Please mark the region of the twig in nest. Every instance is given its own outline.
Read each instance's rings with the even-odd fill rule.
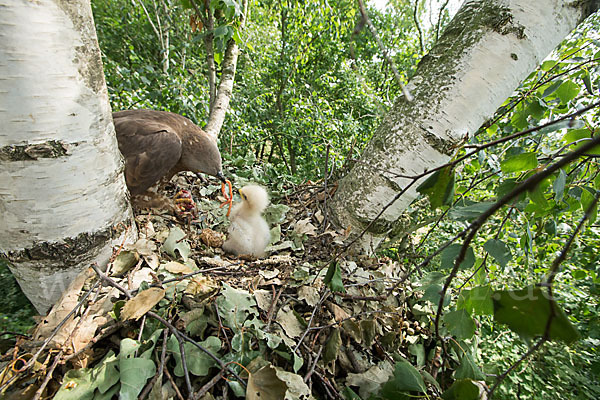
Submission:
[[[169,372],[167,368],[164,368],[164,372],[167,377],[171,383],[171,384],[175,391],[179,400],[184,400],[184,398],[181,393],[176,384],[173,378]]]
[[[304,339],[308,333],[311,329],[311,326],[315,315],[317,310],[318,310],[323,302],[331,293],[328,289],[324,288],[323,291],[324,291],[320,298],[318,302],[315,306],[311,314],[307,327],[300,338],[298,342],[298,343],[294,349],[294,352],[297,352]]]
[[[230,352],[232,348],[225,328],[222,323],[221,317],[219,312],[217,304],[215,302],[214,306],[218,321],[219,325],[219,329],[221,330],[228,347],[228,348]]]
[[[161,352],[160,363],[159,367],[153,378],[151,380],[144,388],[138,398],[140,400],[144,400],[148,394],[149,394],[158,378],[163,374],[164,368],[168,359],[172,356],[166,354],[168,333],[166,328],[163,332],[163,340]]]
[[[58,332],[70,318],[74,314],[78,311],[81,306],[95,289],[99,283],[97,280],[92,286],[84,295],[74,308],[68,313],[54,329],[48,337],[44,341],[38,350],[19,372],[25,371],[31,367],[37,360],[37,359],[50,342]],[[15,374],[0,387],[0,394],[13,383],[19,376],[19,374]]]
[[[199,399],[203,396],[215,385],[222,379],[224,374],[224,370],[222,368],[217,374],[199,390],[199,392],[194,395],[193,399],[195,400]]]
[[[273,315],[275,314],[276,304],[284,289],[283,285],[279,291],[275,294],[274,295],[268,311],[267,318],[267,323],[265,329],[265,331],[269,332],[270,330],[270,325],[272,321]],[[273,293],[274,291],[274,285],[273,287]]]
[[[314,359],[312,364],[304,378],[304,383],[308,382],[315,370],[318,360],[319,360],[324,347],[325,346],[320,346],[319,350]]]
[[[60,361],[62,357],[63,353],[62,349],[55,357],[53,362],[52,364],[46,373],[44,380],[36,392],[32,400],[39,400],[41,397],[45,389],[52,377],[53,373]]]

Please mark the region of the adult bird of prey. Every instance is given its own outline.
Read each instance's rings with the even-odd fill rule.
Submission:
[[[151,110],[129,110],[113,113],[113,117],[119,148],[125,159],[125,177],[127,186],[132,196],[140,195],[163,178],[169,179],[179,172],[184,171],[191,171],[197,174],[204,173],[217,177],[223,182],[227,182],[222,172],[222,161],[215,137],[209,135],[187,118],[177,114],[168,112]]]

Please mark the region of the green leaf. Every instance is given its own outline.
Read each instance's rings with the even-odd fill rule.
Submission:
[[[555,194],[555,198],[556,202],[558,202],[562,200],[564,196],[564,190],[565,188],[567,175],[563,169],[560,169],[557,178],[554,180],[553,185],[553,189]]]
[[[323,354],[323,363],[327,364],[337,359],[342,342],[340,330],[341,329],[335,328],[331,333],[325,346]]]
[[[567,103],[578,95],[580,91],[580,86],[574,82],[569,80],[560,85],[560,87],[556,90],[556,94],[560,99],[562,103]]]
[[[580,129],[570,129],[563,137],[563,141],[568,144],[572,143],[577,142],[568,149],[572,151],[577,150],[584,145],[593,138],[592,134],[597,132],[597,130],[593,132],[592,130],[585,128]],[[592,149],[588,150],[587,154],[600,155],[600,146],[594,146]]]
[[[453,376],[457,379],[467,378],[475,380],[485,380],[485,376],[479,367],[475,362],[471,354],[465,353],[462,358],[460,365]]]
[[[493,315],[492,289],[488,284],[487,286],[480,286],[470,289],[462,291],[457,302],[457,308],[466,310],[470,313],[474,313],[477,315]]]
[[[344,400],[362,400],[359,396],[359,395],[355,393],[352,389],[346,386],[341,392],[341,396],[342,395]]]
[[[435,305],[439,304],[440,299],[441,297],[442,285],[438,284],[434,284],[425,288],[424,294],[420,300],[424,301],[428,301]],[[451,299],[449,295],[450,294],[446,294],[444,301],[444,306],[446,306],[450,303]]]
[[[590,77],[589,71],[585,70],[583,75],[582,78],[583,81],[587,91],[588,91],[589,94],[593,96],[594,95],[593,90],[592,83]]]
[[[455,176],[453,167],[448,166],[435,172],[425,180],[422,184],[417,187],[417,191],[423,195],[428,196],[431,208],[435,209],[444,205],[451,205],[455,190]]]
[[[460,339],[468,339],[472,337],[475,332],[475,323],[466,310],[462,309],[449,312],[443,317],[444,321],[448,328],[451,334]]]
[[[97,384],[92,374],[92,370],[88,368],[82,368],[80,369],[72,369],[67,372],[62,379],[63,383],[57,393],[55,394],[54,399],[63,400],[92,400]]]
[[[120,384],[116,384],[107,391],[103,393],[96,391],[93,400],[111,400],[116,397],[120,390]]]
[[[394,399],[396,395],[401,395],[405,392],[415,391],[417,392],[426,393],[426,387],[423,378],[416,368],[406,361],[402,360],[395,364],[393,375],[384,385],[381,392],[383,396],[390,399]]]
[[[484,245],[484,249],[495,259],[502,268],[505,268],[508,263],[512,258],[512,255],[510,249],[503,241],[495,239],[489,239]]]
[[[175,227],[170,230],[170,232],[161,249],[176,259],[178,257],[177,252],[181,256],[184,262],[188,260],[191,250],[190,244],[184,239],[186,235],[179,227]]]
[[[571,323],[565,313],[553,299],[549,299],[545,290],[537,287],[530,287],[518,290],[496,291],[492,297],[494,304],[494,318],[497,322],[505,324],[513,331],[526,338],[532,338],[544,335],[551,312],[551,306],[554,310],[555,314],[550,326],[549,339],[555,341],[559,340],[569,344],[579,339],[579,333]]]
[[[152,360],[134,357],[136,352],[140,347],[139,343],[134,340],[126,338],[121,340],[120,347],[120,352],[118,356],[119,360],[120,382],[119,399],[130,400],[135,400],[145,385],[147,380],[155,374],[156,368],[155,364]]]
[[[549,210],[549,205],[548,201],[545,196],[545,193],[547,186],[541,183],[537,185],[531,190],[527,191],[528,196],[531,202],[528,206],[528,210],[532,210],[541,216],[546,215]]]
[[[581,196],[581,202],[583,210],[587,210],[593,203],[595,200],[596,192],[593,188],[584,187]],[[591,225],[596,221],[598,212],[598,202],[596,202],[591,211],[586,224]]]
[[[537,157],[535,152],[529,152],[508,156],[501,162],[500,166],[503,173],[511,173],[525,171],[533,169],[537,167],[538,163]]]
[[[441,269],[451,269],[454,267],[455,261],[459,255],[462,245],[460,244],[452,244],[445,249],[441,254]],[[464,260],[460,263],[459,270],[463,270],[471,268],[474,264],[475,260],[473,249],[469,246],[466,251]]]
[[[265,219],[269,226],[273,226],[282,223],[285,219],[286,215],[290,208],[286,205],[282,204],[275,205],[270,205],[264,213]]]
[[[258,311],[256,309],[256,303],[253,297],[247,291],[234,288],[223,282],[223,288],[220,295],[216,301],[219,313],[224,322],[224,325],[233,329],[240,329],[245,321],[252,315],[258,315]]]
[[[492,202],[480,202],[464,206],[457,206],[451,209],[448,214],[451,219],[459,221],[472,220],[478,217],[496,203]]]
[[[550,219],[544,224],[544,230],[547,234],[551,236],[555,236],[556,234],[556,223],[554,220]]]
[[[329,266],[326,275],[324,279],[324,283],[334,292],[340,292],[345,293],[345,289],[343,285],[339,263],[335,262],[331,262]]]
[[[545,114],[547,110],[547,106],[540,104],[544,102],[538,98],[534,98],[526,108],[526,112],[534,118],[538,120],[542,119]]]
[[[120,378],[121,386],[119,392],[119,400],[136,400],[145,385],[147,380],[155,375],[156,368],[155,364],[152,360],[140,358],[124,358],[120,357],[119,362]]]
[[[115,355],[112,349],[99,364],[95,368],[94,378],[98,389],[101,393],[105,393],[109,391],[109,389],[118,383],[120,376],[118,368],[117,370],[118,359]]]
[[[185,341],[184,346],[187,366],[190,373],[196,376],[207,376],[210,368],[216,365],[216,361],[212,359],[209,355],[191,343]],[[173,353],[176,363],[174,371],[175,375],[180,377],[184,376],[184,372],[179,344],[179,342],[175,336],[171,335],[168,340],[167,345],[168,350]],[[205,341],[198,343],[212,353],[216,355],[221,347],[221,342],[216,336],[209,336]]]
[[[417,362],[417,366],[421,367],[425,365],[426,356],[425,349],[423,343],[417,343],[409,345],[408,349],[410,354],[414,355],[417,359],[416,364]]]
[[[563,82],[562,80],[558,80],[546,88],[543,93],[541,97],[544,98],[550,95],[556,91],[562,84]]]
[[[451,387],[442,394],[442,398],[445,400],[480,400],[479,391],[480,393],[479,387],[473,382],[469,379],[462,379],[454,382]]]

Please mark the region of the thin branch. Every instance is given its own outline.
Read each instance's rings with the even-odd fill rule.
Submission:
[[[439,11],[438,18],[436,26],[435,37],[436,42],[438,41],[439,37],[440,28],[441,24],[443,11],[444,11],[449,3],[449,0],[446,0],[444,4],[441,7]]]
[[[383,43],[380,38],[376,28],[369,17],[365,6],[363,0],[358,0],[359,7],[362,17],[365,21],[370,31],[383,54],[383,55],[393,72],[396,80],[401,89],[404,96],[407,101],[412,101],[413,97],[403,83],[400,74],[395,66],[395,65]]]
[[[488,392],[488,398],[491,399],[495,390],[498,386],[519,364],[530,356],[534,353],[546,342],[546,338],[541,338],[534,346],[530,348],[528,352],[525,354],[516,362],[501,375],[498,377],[496,382]]]
[[[415,0],[415,3],[413,9],[413,19],[418,32],[419,42],[420,53],[422,54],[425,52],[424,48],[423,37],[423,33],[420,24],[418,16],[419,0]]]
[[[161,47],[164,51],[164,44],[163,39],[161,34],[153,22],[151,17],[142,0],[137,0],[143,10],[145,15],[146,15],[147,19],[160,42]]]
[[[45,389],[52,377],[53,373],[60,361],[63,354],[62,350],[55,356],[54,360],[52,364],[46,373],[46,375],[42,383],[39,387],[34,396],[31,400],[39,400],[41,397]]]

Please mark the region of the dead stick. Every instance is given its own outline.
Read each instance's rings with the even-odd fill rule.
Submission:
[[[62,349],[55,357],[53,362],[48,371],[46,374],[44,381],[42,383],[32,399],[33,400],[39,400],[41,397],[47,385],[52,377],[54,371],[59,363],[63,353]]]
[[[266,326],[265,331],[269,332],[270,330],[270,325],[272,321],[275,311],[276,305],[281,295],[284,288],[284,286],[283,285],[274,297],[272,302],[271,303],[267,316],[267,322]]]
[[[164,372],[167,377],[171,383],[171,384],[175,391],[177,395],[177,396],[180,400],[184,400],[184,398],[181,393],[176,384],[173,378],[169,372],[167,368],[164,368]]]
[[[163,329],[163,342],[161,352],[160,363],[159,368],[151,380],[144,388],[142,392],[137,399],[144,400],[152,389],[155,383],[158,379],[163,373],[164,367],[171,355],[166,355],[167,342],[168,334],[168,329]]]
[[[199,390],[199,392],[194,395],[193,399],[195,400],[199,399],[203,396],[214,386],[222,379],[224,374],[224,370],[222,370],[216,375]]]

